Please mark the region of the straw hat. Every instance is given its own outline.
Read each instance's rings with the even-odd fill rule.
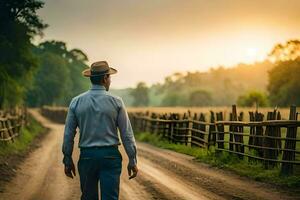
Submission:
[[[117,73],[117,70],[113,68],[109,67],[108,63],[105,61],[97,61],[99,62],[94,62],[89,68],[82,71],[82,75],[86,77],[97,76],[99,76],[107,74],[113,74]]]

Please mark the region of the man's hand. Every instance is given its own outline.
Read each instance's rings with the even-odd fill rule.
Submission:
[[[72,162],[71,166],[69,166],[65,165],[65,167],[64,171],[66,176],[72,178],[74,177],[72,176],[76,176],[76,173],[74,163]]]
[[[129,164],[127,167],[128,171],[129,179],[135,178],[137,176],[138,170],[137,165],[133,166],[129,166]]]

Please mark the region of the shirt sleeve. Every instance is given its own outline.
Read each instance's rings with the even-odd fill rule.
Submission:
[[[132,128],[123,100],[121,98],[121,105],[119,110],[117,122],[120,133],[121,139],[127,155],[129,159],[129,166],[135,166],[137,163],[137,159],[136,155],[137,153],[136,144],[133,131]]]
[[[78,124],[77,121],[74,111],[74,101],[73,98],[69,106],[67,115],[65,123],[64,136],[63,140],[62,151],[64,155],[63,162],[65,165],[69,166],[73,163],[72,156],[73,149],[74,143],[74,138],[76,134],[76,129]]]

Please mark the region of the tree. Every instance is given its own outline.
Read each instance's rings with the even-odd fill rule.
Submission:
[[[300,70],[300,40],[290,40],[283,44],[277,44],[270,53],[269,56],[271,60],[275,61],[275,65],[269,72],[269,81],[267,87],[269,94],[269,98],[272,104],[273,105],[284,106],[288,106],[292,104],[300,105],[300,76],[299,78]]]
[[[131,91],[131,95],[133,96],[134,100],[133,105],[136,106],[147,106],[149,103],[149,93],[148,88],[144,82],[139,82],[136,87],[136,88]]]
[[[271,61],[276,62],[286,61],[298,59],[296,58],[300,57],[300,41],[298,40],[290,40],[283,44],[279,44],[275,45],[271,52],[269,53],[269,57]]]
[[[51,40],[53,41],[47,41],[40,44],[34,50],[35,54],[39,59],[38,69],[36,73],[35,78],[34,84],[27,94],[27,101],[30,106],[39,106],[45,104],[68,105],[71,99],[75,96],[84,91],[88,88],[89,80],[83,77],[81,73],[83,69],[87,68],[86,63],[88,59],[86,55],[79,49],[73,49],[69,51],[65,42]],[[50,98],[46,97],[50,94]],[[36,100],[32,99],[34,96]],[[50,89],[52,91],[47,91]],[[49,57],[49,60],[46,58]]]
[[[267,95],[261,92],[257,91],[250,91],[250,92],[244,95],[239,96],[237,102],[237,103],[239,106],[248,107],[256,106],[265,107],[269,104],[268,103]]]
[[[47,27],[36,14],[36,10],[40,9],[44,3],[37,0],[2,0],[0,3],[0,78],[0,109],[6,106],[13,106],[22,103],[26,90],[26,86],[28,86],[32,77],[32,74],[37,65],[36,60],[32,52],[32,48],[31,39],[36,35],[42,35],[43,29]]]
[[[30,106],[34,106],[49,105],[53,104],[55,101],[65,94],[67,86],[69,75],[69,71],[64,60],[64,59],[53,53],[49,52],[44,52],[40,57],[40,66],[35,76],[34,85],[32,89],[27,96],[27,101]]]
[[[168,92],[164,98],[163,99],[161,105],[164,106],[183,106],[187,105],[187,100],[186,96],[177,92],[178,93],[174,92]]]
[[[197,90],[190,93],[189,98],[189,105],[192,106],[207,106],[212,105],[212,98],[211,93],[207,92],[209,91],[201,90]]]
[[[299,77],[300,71],[300,56],[298,59],[281,62],[278,62],[274,68],[269,72],[269,82],[267,88],[269,92],[269,97],[272,105],[284,106],[288,106],[292,104],[300,105],[300,75]]]

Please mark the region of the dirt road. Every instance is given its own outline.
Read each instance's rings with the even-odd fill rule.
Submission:
[[[274,200],[279,199],[300,199],[300,197],[295,196],[291,197],[268,186],[216,169],[194,161],[192,157],[165,150],[159,149],[143,143],[138,143],[138,164],[140,171],[137,178],[129,180],[126,171],[127,158],[122,148],[123,162],[123,167],[120,196],[120,200],[147,200],[155,199],[159,200],[176,199],[196,200],[215,199],[270,199]],[[51,130],[41,144],[20,166],[14,179],[6,185],[4,192],[0,194],[0,200],[67,200],[80,199],[80,188],[78,175],[73,179],[67,178],[64,174],[63,170],[61,149],[64,125],[53,123],[43,117],[35,110],[30,110],[31,114],[38,120]],[[73,159],[77,162],[79,154],[76,140],[73,155]]]

